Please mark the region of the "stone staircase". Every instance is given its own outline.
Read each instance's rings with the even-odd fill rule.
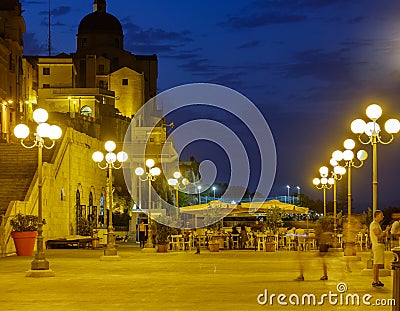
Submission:
[[[37,169],[37,147],[30,149],[25,148],[18,143],[12,143],[8,144],[4,143],[0,143],[0,215],[5,214],[6,211],[10,202],[14,200],[23,201],[28,191]],[[53,149],[49,150],[43,148],[43,162],[50,162],[54,151]]]

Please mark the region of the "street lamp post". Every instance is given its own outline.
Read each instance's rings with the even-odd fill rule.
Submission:
[[[326,215],[326,191],[327,189],[331,189],[333,184],[334,184],[334,179],[332,178],[328,178],[329,169],[325,166],[324,166],[319,169],[319,170],[321,178],[315,178],[313,179],[313,183],[316,187],[316,188],[320,190],[322,189],[323,191],[323,205],[324,211],[323,213],[325,217]]]
[[[104,251],[104,255],[100,258],[103,260],[119,260],[120,256],[117,254],[117,250],[115,244],[115,234],[112,219],[113,202],[112,169],[121,169],[123,164],[128,158],[127,152],[121,151],[116,154],[113,151],[115,150],[116,146],[115,142],[110,140],[105,143],[105,150],[108,152],[105,156],[101,151],[97,151],[93,153],[92,157],[93,161],[97,163],[99,168],[103,170],[108,170],[108,181],[107,185],[108,189],[108,199],[107,197],[109,212],[108,222],[107,237],[107,245]],[[105,157],[105,164],[104,167],[101,163]]]
[[[151,229],[151,221],[152,223],[151,214],[151,182],[155,180],[157,176],[158,176],[162,173],[161,172],[160,168],[154,166],[156,162],[152,159],[147,159],[145,163],[147,168],[148,169],[145,169],[141,167],[139,167],[135,169],[135,173],[140,179],[142,182],[148,181],[148,234],[147,241],[145,247],[146,249],[153,248],[152,242]],[[146,178],[141,178],[144,174]]]
[[[387,120],[385,124],[385,128],[386,132],[391,136],[387,141],[382,140],[380,133],[382,132],[379,125],[376,121],[380,118],[382,114],[382,110],[380,106],[376,104],[370,104],[366,109],[366,115],[372,121],[367,123],[363,119],[358,119],[354,120],[351,124],[351,129],[353,133],[358,134],[359,141],[363,144],[372,144],[372,157],[373,163],[372,182],[373,208],[373,215],[377,209],[378,203],[378,190],[377,167],[377,143],[388,144],[392,142],[394,138],[394,134],[398,133],[400,129],[400,124],[399,120],[395,119],[391,119]],[[367,140],[362,140],[362,134],[366,134]]]
[[[287,187],[287,201],[286,199],[287,202],[285,203],[290,203],[289,194],[290,196],[290,186],[289,185],[285,186]]]
[[[44,109],[40,108],[33,111],[33,119],[38,125],[36,129],[34,141],[32,145],[26,145],[24,141],[29,135],[29,127],[24,124],[18,124],[14,129],[14,135],[21,140],[20,141],[23,147],[28,148],[38,147],[38,224],[37,249],[34,260],[31,263],[31,270],[27,272],[27,276],[43,277],[48,276],[54,276],[54,272],[49,267],[49,263],[46,259],[44,254],[43,235],[43,196],[42,189],[43,185],[42,166],[42,148],[50,149],[54,147],[55,141],[61,137],[62,131],[60,127],[56,125],[50,125],[46,122],[48,118],[48,112]],[[51,144],[47,146],[45,140],[47,138],[51,140]]]
[[[197,186],[198,192],[198,204],[201,204],[201,196],[200,198],[201,186],[199,185]]]
[[[346,139],[343,144],[345,149],[343,152],[339,151],[335,151],[333,154],[337,157],[334,159],[338,162],[343,160],[345,163],[344,167],[347,167],[348,187],[348,195],[347,193],[348,199],[348,220],[350,220],[352,208],[352,196],[351,177],[352,167],[356,168],[360,168],[364,163],[368,156],[367,152],[365,150],[361,150],[357,151],[356,156],[360,164],[356,164],[354,161],[354,154],[353,150],[355,146],[354,140],[350,139]]]
[[[213,199],[215,202],[216,197],[215,193],[216,189],[216,187],[214,186],[212,187],[213,193]]]
[[[182,176],[180,172],[178,171],[177,171],[173,173],[173,178],[168,179],[168,184],[174,188],[175,192],[175,201],[176,211],[176,215],[177,221],[179,218],[179,190],[184,190],[189,183],[189,180],[186,178],[182,178],[181,182],[181,184],[179,180]]]
[[[343,167],[339,165],[336,159],[337,158],[339,157],[339,153],[337,151],[333,152],[332,157],[330,161],[330,163],[333,167],[333,171],[331,173],[333,180],[334,178],[333,188],[334,210],[334,246],[332,247],[336,248],[337,244],[337,181],[341,180],[343,176],[346,172],[346,168]]]
[[[301,207],[301,196],[300,192],[301,190],[300,186],[295,187],[297,188],[298,192],[298,203]]]

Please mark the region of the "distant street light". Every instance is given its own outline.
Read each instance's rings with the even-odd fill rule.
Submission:
[[[178,171],[177,171],[173,173],[173,178],[168,179],[168,184],[174,188],[175,190],[175,199],[176,211],[176,215],[177,221],[179,218],[179,190],[184,190],[189,183],[189,181],[187,178],[183,178],[182,177],[181,173]],[[180,179],[182,178],[181,183],[179,179]]]
[[[287,198],[286,203],[290,203],[289,194],[290,196],[290,186],[289,185],[285,186],[287,187]]]
[[[201,196],[200,198],[201,186],[199,185],[197,186],[198,192],[198,204],[201,204]]]
[[[324,210],[323,215],[326,216],[326,191],[327,189],[331,189],[334,183],[334,179],[332,178],[328,178],[329,170],[326,166],[322,166],[319,170],[321,178],[315,178],[313,179],[313,183],[316,187],[318,189],[323,190],[323,208]]]
[[[148,181],[148,236],[145,248],[153,248],[152,242],[151,229],[151,225],[152,221],[151,216],[151,182],[155,180],[157,176],[158,176],[162,173],[161,172],[160,168],[154,166],[156,162],[152,159],[147,159],[145,163],[147,168],[148,169],[144,169],[141,167],[139,167],[135,169],[135,173],[140,179],[142,182]],[[145,173],[145,178],[142,179],[141,176],[144,175]]]
[[[298,203],[301,207],[301,192],[300,194],[301,189],[300,186],[295,187],[297,188],[298,192]]]
[[[112,218],[113,206],[113,191],[112,180],[113,182],[112,171],[114,169],[121,169],[123,164],[128,158],[127,152],[121,151],[116,154],[113,152],[116,147],[116,143],[110,140],[105,143],[105,149],[107,152],[105,156],[101,151],[97,151],[93,153],[92,157],[93,161],[97,163],[100,169],[108,171],[108,181],[107,185],[108,189],[108,199],[107,197],[109,213],[107,232],[107,245],[104,250],[104,254],[101,258],[105,260],[115,259],[119,261],[119,255],[118,255],[115,243],[115,234],[113,226]],[[105,158],[105,163],[103,166],[101,163]]]
[[[38,176],[38,222],[37,249],[34,260],[31,263],[31,270],[27,272],[27,276],[41,277],[54,276],[54,272],[49,267],[49,263],[45,258],[43,240],[43,195],[42,191],[43,183],[42,160],[42,148],[50,149],[54,147],[55,143],[62,135],[62,131],[60,127],[56,125],[51,125],[46,122],[48,118],[48,112],[44,109],[40,108],[33,111],[33,119],[38,124],[36,128],[34,143],[30,145],[25,145],[24,140],[29,136],[30,128],[25,124],[18,124],[14,129],[14,134],[20,141],[22,146],[29,149],[36,147],[38,147],[38,170],[37,168]],[[46,145],[45,139],[47,138],[51,141],[51,145]]]
[[[335,153],[336,157],[335,161],[339,162],[343,160],[345,163],[344,167],[347,167],[348,185],[348,220],[351,216],[352,205],[351,176],[351,167],[357,168],[361,167],[368,156],[367,152],[364,150],[359,150],[356,155],[356,156],[360,164],[356,164],[353,159],[354,159],[354,154],[353,150],[355,146],[354,140],[350,139],[346,139],[343,145],[345,149],[340,156],[340,151]]]
[[[214,186],[212,187],[213,193],[213,200],[217,199],[216,198],[215,191],[216,191],[216,187]]]
[[[387,141],[382,140],[380,135],[381,131],[379,124],[376,121],[381,117],[382,113],[382,109],[379,105],[375,104],[370,104],[366,109],[366,114],[368,118],[373,122],[366,123],[363,119],[358,119],[354,120],[351,124],[351,131],[356,134],[358,134],[359,141],[363,144],[371,144],[373,149],[372,153],[373,167],[372,185],[373,191],[372,190],[373,202],[373,215],[377,209],[378,203],[378,191],[377,168],[377,143],[385,144],[385,145],[390,143],[394,140],[394,135],[400,131],[400,124],[399,120],[395,119],[388,119],[385,124],[385,128],[386,132],[391,136]],[[364,135],[368,138],[365,142],[362,138],[362,135]]]

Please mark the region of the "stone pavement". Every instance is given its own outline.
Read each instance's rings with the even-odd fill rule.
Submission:
[[[51,249],[46,251],[46,256],[56,277],[44,278],[25,278],[25,271],[29,269],[32,258],[12,256],[0,259],[0,310],[143,310],[286,310],[316,310],[322,306],[314,305],[308,301],[307,294],[314,294],[318,302],[330,292],[338,295],[336,306],[329,302],[329,296],[323,299],[323,310],[361,310],[366,306],[362,301],[363,295],[371,305],[381,301],[387,304],[392,295],[392,276],[382,277],[385,288],[371,288],[372,276],[362,273],[370,256],[369,252],[359,253],[363,261],[350,262],[351,272],[346,271],[343,256],[330,253],[327,257],[329,281],[319,281],[322,272],[321,259],[316,251],[302,253],[281,251],[275,253],[257,252],[249,250],[235,250],[212,253],[203,248],[199,256],[192,251],[183,252],[155,253],[142,252],[137,245],[119,245],[120,261],[99,261],[103,250],[77,249]],[[360,305],[345,305],[347,293],[360,297]],[[295,281],[299,270],[299,260],[303,261],[305,268],[304,275],[305,281]],[[368,310],[391,310],[390,306],[376,306],[367,306]],[[286,294],[280,298],[289,305],[279,305],[276,297],[280,294]],[[393,257],[388,251],[385,257],[389,263]],[[292,305],[298,297],[300,305]],[[331,295],[332,303],[336,298]],[[305,298],[302,306],[301,299]]]

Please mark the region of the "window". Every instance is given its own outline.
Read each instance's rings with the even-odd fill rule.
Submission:
[[[82,115],[91,117],[92,115],[92,111],[91,107],[87,106],[83,106],[81,109],[81,113]]]
[[[50,88],[50,84],[43,84],[43,88]]]
[[[46,67],[44,68],[43,69],[43,75],[50,75],[50,68]]]
[[[105,68],[104,64],[100,64],[98,67],[98,70],[100,74],[104,74]]]
[[[122,79],[122,85],[128,85],[128,79]]]
[[[115,39],[115,46],[116,48],[120,48],[120,46],[119,39]]]
[[[101,80],[99,80],[99,88],[106,89],[106,86],[105,81]]]

